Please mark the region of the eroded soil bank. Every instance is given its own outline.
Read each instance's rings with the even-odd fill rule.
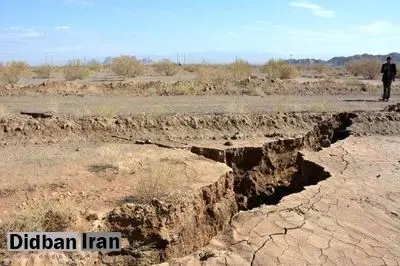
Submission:
[[[141,96],[159,95],[159,96],[182,95],[296,95],[300,96],[309,95],[379,95],[382,91],[381,85],[374,85],[356,80],[324,79],[317,79],[309,81],[272,79],[260,78],[237,80],[227,80],[216,82],[184,81],[169,82],[157,81],[135,81],[113,82],[105,82],[100,84],[86,83],[74,81],[73,82],[59,81],[46,81],[39,84],[21,85],[0,85],[0,96],[4,96],[43,95],[47,94],[54,95],[118,95]],[[393,94],[396,94],[398,90],[394,87]]]
[[[237,115],[233,117],[228,115],[219,115],[152,118],[147,117],[124,118],[120,117],[107,119],[95,117],[71,120],[67,117],[38,117],[26,116],[5,118],[1,121],[3,130],[1,137],[6,145],[12,145],[12,140],[41,142],[52,138],[56,142],[62,142],[69,138],[81,137],[89,141],[117,139],[121,141],[132,141],[140,137],[152,135],[153,140],[142,143],[166,142],[165,147],[183,148],[216,161],[225,163],[233,169],[213,182],[183,195],[174,201],[155,199],[147,203],[128,203],[114,209],[102,220],[110,231],[121,231],[127,242],[120,254],[98,255],[97,260],[105,264],[119,263],[128,265],[158,263],[188,254],[205,245],[231,222],[231,217],[240,210],[248,210],[264,204],[276,204],[283,196],[300,191],[306,186],[314,184],[329,177],[329,173],[317,164],[303,158],[301,151],[308,150],[317,151],[347,137],[350,129],[354,135],[371,134],[394,134],[399,133],[400,114],[395,112],[389,112],[314,114],[279,114]],[[211,142],[234,142],[238,139],[257,137],[265,137],[265,141],[262,145],[238,147],[226,144],[223,149],[189,143],[207,139]],[[281,133],[291,126],[297,128],[290,134]],[[196,133],[194,139],[186,138],[191,133]],[[65,126],[67,121],[72,122],[72,126]]]

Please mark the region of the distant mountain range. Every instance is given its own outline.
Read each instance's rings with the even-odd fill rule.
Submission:
[[[240,58],[256,64],[263,64],[271,58],[283,58],[283,56],[281,57],[266,53],[241,53],[237,56],[232,52],[205,52],[203,53],[191,53],[166,56],[137,56],[138,60],[145,64],[152,64],[152,63],[165,58],[169,59],[174,62],[179,62],[188,64],[193,63],[200,63],[204,62],[211,63],[228,63],[233,62],[236,58]],[[341,66],[352,60],[363,59],[377,59],[383,62],[389,54],[392,57],[394,62],[398,62],[400,65],[400,53],[394,53],[396,52],[385,55],[359,54],[360,55],[334,57],[328,60],[304,58],[306,59],[288,59],[286,61],[292,64],[304,65],[308,64],[319,63],[328,64],[334,66]],[[111,63],[113,57],[106,57],[103,62],[107,64]]]
[[[399,62],[400,62],[400,53],[389,53],[391,54],[384,55],[380,55],[364,54],[356,55],[345,57],[344,56],[338,57],[334,57],[328,60],[304,59],[296,59],[286,60],[290,63],[295,64],[301,64],[320,63],[325,63],[330,65],[339,66],[345,65],[348,62],[353,60],[364,59],[377,59],[381,61],[386,61],[387,56],[391,56],[392,57],[392,61]]]

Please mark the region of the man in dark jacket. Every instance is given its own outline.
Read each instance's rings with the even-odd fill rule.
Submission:
[[[384,75],[382,76],[383,88],[384,88],[383,93],[382,100],[384,101],[388,101],[390,97],[391,85],[392,81],[394,81],[397,72],[396,68],[396,64],[392,64],[391,61],[391,56],[387,57],[387,63],[383,64],[381,68],[381,73]]]

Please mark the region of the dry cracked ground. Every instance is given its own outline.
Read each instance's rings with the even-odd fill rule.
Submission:
[[[330,174],[329,178],[298,193],[287,196],[277,205],[260,207],[251,211],[241,212],[233,217],[228,228],[212,240],[208,246],[194,255],[167,263],[162,265],[399,265],[400,261],[400,151],[400,137],[351,137],[342,142],[335,144],[330,148],[316,153],[305,152],[305,158],[321,166]]]
[[[109,254],[95,253],[17,253],[6,252],[4,238],[0,239],[0,257],[4,265],[279,265],[400,265],[400,104],[378,102],[373,97],[341,96],[243,97],[229,96],[202,97],[198,96],[127,98],[125,102],[118,96],[106,97],[111,102],[120,103],[118,113],[104,107],[104,98],[96,96],[67,96],[42,95],[42,97],[10,96],[0,98],[3,108],[0,118],[0,229],[2,233],[9,231],[122,231],[123,245],[121,252]],[[87,111],[74,113],[79,108]]]

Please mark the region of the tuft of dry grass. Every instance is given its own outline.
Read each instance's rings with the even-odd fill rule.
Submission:
[[[43,200],[27,206],[23,209],[10,215],[0,225],[0,230],[2,237],[0,240],[0,248],[6,248],[6,241],[5,237],[7,232],[58,232],[67,230],[77,219],[77,210],[72,202],[68,201],[53,201]]]
[[[121,76],[125,78],[134,78],[144,73],[145,69],[145,66],[134,57],[123,55],[122,56],[114,58],[110,66],[111,70],[116,74]]]
[[[179,188],[185,190],[185,186],[182,180],[177,179],[177,173],[186,173],[187,177],[190,177],[190,170],[184,161],[172,159],[166,159],[160,161],[157,165],[141,168],[136,174],[138,178],[135,186],[134,187],[134,196],[139,200],[147,202],[155,198],[163,200],[172,200],[177,199],[182,192]],[[190,183],[192,180],[186,180]]]
[[[89,76],[90,72],[86,65],[85,65],[79,60],[70,60],[63,68],[63,70],[64,78],[68,81],[78,80],[82,80]]]
[[[33,71],[36,75],[36,78],[43,79],[47,79],[51,77],[52,70],[52,66],[50,65],[41,65],[34,68]]]
[[[10,61],[12,62],[7,62],[5,65],[1,64],[0,67],[0,80],[3,82],[11,84],[16,84],[20,79],[26,75],[27,75],[29,69],[29,65],[26,63],[22,61]]]
[[[222,83],[231,78],[232,76],[228,69],[224,66],[218,66],[203,64],[196,69],[197,75],[197,79],[199,82],[206,83],[213,82],[218,83]]]
[[[240,59],[237,60],[229,65],[229,68],[232,73],[233,78],[236,79],[243,79],[248,77],[251,71],[251,66],[247,61]]]
[[[6,113],[6,109],[4,105],[2,104],[0,104],[0,117],[5,115]]]
[[[198,69],[200,65],[192,64],[188,64],[190,65],[184,65],[183,67],[184,71],[186,71],[192,73],[197,72]]]
[[[173,76],[177,74],[180,71],[181,67],[171,61],[167,59],[164,59],[160,61],[153,64],[153,66],[156,72],[168,76]]]
[[[265,64],[264,64],[261,70],[263,73],[267,74],[269,78],[290,79],[297,77],[299,73],[295,66],[288,64],[286,61],[282,60],[270,60]]]
[[[321,74],[326,73],[329,69],[328,65],[326,64],[321,63],[317,63],[315,64],[311,64],[310,67],[313,71],[319,74]]]
[[[115,106],[105,105],[99,105],[101,106],[97,107],[97,114],[98,114],[105,117],[113,117],[117,116],[117,108],[113,107]]]
[[[380,73],[381,62],[377,59],[362,59],[358,60],[353,60],[347,63],[346,66],[346,70],[350,73],[355,76],[359,76],[361,75],[368,79],[375,79]]]

